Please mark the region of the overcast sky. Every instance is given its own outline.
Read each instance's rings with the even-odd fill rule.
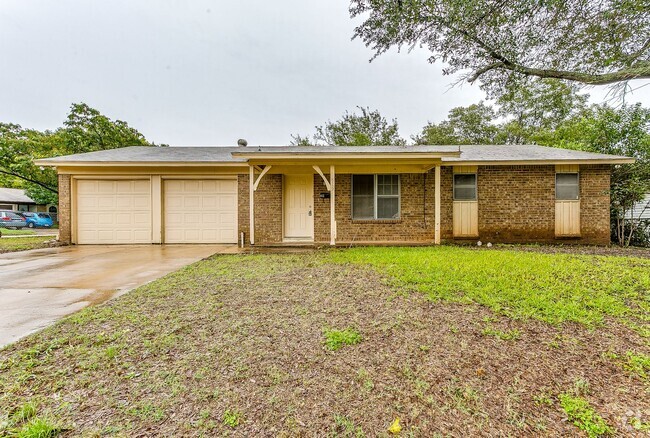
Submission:
[[[398,119],[403,138],[418,132],[426,122],[443,120],[450,108],[477,102],[484,96],[477,86],[449,87],[454,78],[441,76],[441,65],[426,63],[427,51],[386,54],[369,64],[372,53],[358,40],[350,41],[355,23],[349,17],[346,0],[285,0],[277,2],[265,0],[121,0],[99,1],[77,0],[1,0],[0,5],[0,120],[42,130],[60,127],[72,102],[85,102],[110,117],[125,120],[152,141],[174,145],[232,145],[243,136],[253,145],[288,144],[292,133],[312,134],[314,126],[337,118],[357,105],[379,109],[384,116]],[[636,91],[630,98],[650,106],[650,86]],[[605,93],[590,91],[598,102]]]

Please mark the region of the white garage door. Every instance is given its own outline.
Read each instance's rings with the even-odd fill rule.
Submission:
[[[237,180],[164,180],[164,242],[169,243],[237,243]]]
[[[77,244],[119,244],[152,243],[150,180],[77,180],[77,222],[76,226],[77,234]]]

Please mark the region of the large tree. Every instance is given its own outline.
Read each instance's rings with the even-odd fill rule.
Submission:
[[[389,122],[378,110],[372,110],[362,107],[357,107],[361,114],[347,112],[337,121],[329,121],[324,125],[315,127],[316,132],[311,140],[309,136],[292,135],[292,145],[326,145],[349,146],[392,145],[403,145],[407,143],[400,137],[398,124],[395,119]]]
[[[647,0],[474,0],[351,0],[350,15],[366,19],[355,30],[354,35],[364,41],[378,56],[394,47],[426,46],[431,52],[430,62],[441,61],[446,63],[445,74],[462,73],[461,80],[479,81],[490,97],[498,96],[514,85],[527,81],[529,77],[562,79],[584,85],[622,84],[634,79],[650,79],[650,8]]]
[[[84,103],[71,105],[70,112],[63,126],[54,131],[40,131],[24,128],[16,124],[0,122],[0,174],[4,185],[19,188],[24,188],[31,197],[39,203],[56,203],[57,183],[56,172],[52,169],[35,166],[34,159],[137,145],[151,145],[142,134],[121,120],[112,120]]]
[[[495,122],[496,114],[493,108],[481,102],[465,107],[457,107],[450,110],[447,119],[438,123],[429,122],[423,129],[421,133],[412,137],[415,144],[434,145],[494,144],[499,131],[499,127]]]

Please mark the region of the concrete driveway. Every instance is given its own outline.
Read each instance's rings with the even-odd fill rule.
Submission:
[[[52,323],[58,319],[92,304],[98,304],[194,262],[216,253],[235,253],[239,249],[233,245],[140,245],[94,246],[73,246],[0,254],[0,346],[13,342]]]

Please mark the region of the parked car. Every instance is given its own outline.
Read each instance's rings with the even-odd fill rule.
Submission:
[[[44,227],[48,228],[53,225],[53,221],[50,215],[46,213],[22,212],[18,213],[26,219],[27,227],[31,228],[38,227]]]
[[[12,228],[21,229],[27,226],[26,218],[10,210],[0,210],[0,228]]]

